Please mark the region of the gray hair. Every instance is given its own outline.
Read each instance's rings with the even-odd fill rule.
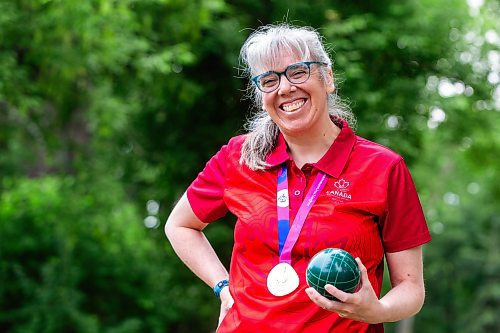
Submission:
[[[262,26],[252,32],[242,47],[240,53],[240,58],[244,66],[244,72],[249,78],[262,72],[278,63],[280,58],[284,53],[297,56],[303,61],[318,61],[329,65],[321,68],[321,78],[325,79],[328,69],[332,67],[332,62],[323,44],[321,35],[314,29],[310,27],[296,27],[286,24]],[[245,128],[248,132],[242,148],[240,163],[244,163],[253,170],[263,170],[267,167],[266,158],[275,146],[279,132],[279,128],[272,120],[266,111],[262,110],[262,94],[254,84],[249,80],[247,94],[253,101],[257,111],[248,119]],[[355,118],[347,104],[340,100],[335,91],[328,96],[328,111],[332,119],[336,122],[341,118],[345,119],[351,126],[355,127]]]

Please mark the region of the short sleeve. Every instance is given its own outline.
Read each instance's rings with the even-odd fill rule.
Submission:
[[[228,211],[223,199],[225,186],[226,170],[226,160],[228,152],[228,146],[223,146],[207,163],[205,167],[187,189],[187,198],[194,212],[199,219],[206,223],[212,222],[224,216]]]
[[[392,168],[388,176],[388,188],[385,214],[381,218],[381,229],[382,239],[386,252],[397,252],[421,245],[431,240],[431,238],[414,183],[407,167],[401,158]]]

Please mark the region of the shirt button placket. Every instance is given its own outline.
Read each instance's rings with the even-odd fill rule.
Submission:
[[[295,179],[295,181],[291,182],[291,186],[290,191],[291,201],[293,201],[291,215],[295,216],[295,215],[299,208],[302,203],[303,197],[303,193],[306,184],[304,175],[300,172]]]

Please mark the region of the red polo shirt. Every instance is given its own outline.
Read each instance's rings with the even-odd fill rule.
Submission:
[[[239,163],[244,136],[233,137],[209,162],[187,190],[187,197],[195,214],[204,222],[210,223],[230,212],[238,218],[234,232],[234,245],[230,269],[230,290],[235,302],[218,329],[218,333],[233,332],[285,332],[289,333],[346,332],[383,332],[383,324],[371,325],[338,317],[335,313],[323,310],[312,302],[304,291],[307,286],[305,273],[308,262],[315,253],[329,247],[341,248],[360,258],[368,270],[369,279],[378,296],[382,287],[384,253],[401,251],[426,243],[431,239],[413,182],[402,158],[397,154],[382,146],[355,135],[344,121],[341,131],[325,155],[317,163],[304,165],[302,169],[297,168],[287,151],[287,146],[283,136],[279,136],[277,146],[266,159],[270,166],[266,171],[254,171]],[[276,198],[277,176],[281,163],[287,163],[290,201],[290,220],[293,221],[303,199],[319,170],[329,175],[326,185],[307,217],[304,226],[292,251],[292,264],[300,278],[300,287],[290,294],[282,297],[273,296],[266,288],[266,281],[269,271],[279,263]]]

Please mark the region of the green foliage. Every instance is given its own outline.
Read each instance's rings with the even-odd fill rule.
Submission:
[[[119,199],[115,191],[106,186],[107,191],[94,193],[81,189],[74,179],[69,177],[63,178],[46,177],[33,180],[4,180],[0,206],[1,236],[0,249],[2,288],[0,294],[2,313],[0,324],[4,331],[21,332],[59,332],[64,331],[97,332],[101,321],[118,325],[117,317],[124,315],[114,311],[119,309],[111,304],[133,301],[127,295],[129,289],[147,285],[148,269],[144,261],[152,251],[151,243],[143,242],[144,230],[137,223],[135,208],[129,204],[118,206]],[[120,307],[121,311],[128,311],[132,314],[139,309],[145,311],[136,299],[136,304]],[[105,215],[101,213],[110,208],[111,212]],[[110,192],[115,196],[106,196]],[[133,270],[129,265],[133,262]]]
[[[500,187],[498,183],[499,175],[499,165],[495,158],[500,152],[498,109],[498,98],[493,92],[498,83],[489,78],[499,69],[488,65],[488,58],[497,53],[499,41],[477,42],[492,29],[499,30],[495,14],[500,9],[496,2],[486,2],[479,20],[472,20],[460,27],[453,27],[449,36],[455,40],[453,57],[438,60],[439,76],[429,78],[424,94],[430,111],[431,129],[422,136],[425,148],[415,166],[415,175],[422,184],[422,196],[430,227],[434,235],[434,242],[426,249],[428,297],[426,308],[417,324],[417,330],[423,330],[430,324],[441,332],[491,332],[500,329],[498,286],[500,279],[499,241],[500,223],[498,212]],[[451,83],[465,90],[465,94],[452,95],[444,90]],[[432,116],[436,109],[443,111],[444,121],[435,123]],[[468,53],[473,55],[469,60]]]
[[[247,81],[238,77],[238,50],[251,29],[265,23],[285,22],[318,27],[332,50],[337,89],[350,103],[358,119],[358,133],[393,148],[407,159],[418,188],[434,239],[425,249],[427,304],[415,320],[415,332],[491,332],[499,330],[500,278],[498,199],[500,195],[497,157],[499,153],[498,88],[498,2],[486,0],[480,9],[470,9],[465,1],[359,1],[313,0],[309,1],[217,0],[182,1],[174,0],[94,0],[86,1],[22,0],[0,2],[0,173],[3,178],[0,189],[0,331],[13,332],[207,332],[214,329],[219,307],[211,292],[176,257],[159,228],[144,228],[144,202],[153,199],[162,203],[156,217],[164,220],[174,203],[210,156],[231,136],[239,133],[252,104],[243,97]],[[207,234],[225,264],[229,264],[232,238],[232,217],[207,228]]]
[[[178,327],[179,332],[202,329],[204,323],[184,325],[178,323],[186,311],[192,308],[192,298],[207,302],[212,293],[196,287],[198,283],[189,272],[173,275],[180,265],[173,264],[166,266],[174,257],[172,251],[158,245],[153,236],[143,225],[135,206],[123,201],[124,195],[114,181],[102,177],[89,188],[89,182],[83,182],[71,177],[44,177],[35,179],[4,180],[0,200],[0,306],[2,310],[0,318],[0,328],[6,332],[164,332],[166,327]],[[211,312],[207,313],[207,306],[200,305],[198,317],[209,321]],[[172,304],[172,299],[180,300]]]

